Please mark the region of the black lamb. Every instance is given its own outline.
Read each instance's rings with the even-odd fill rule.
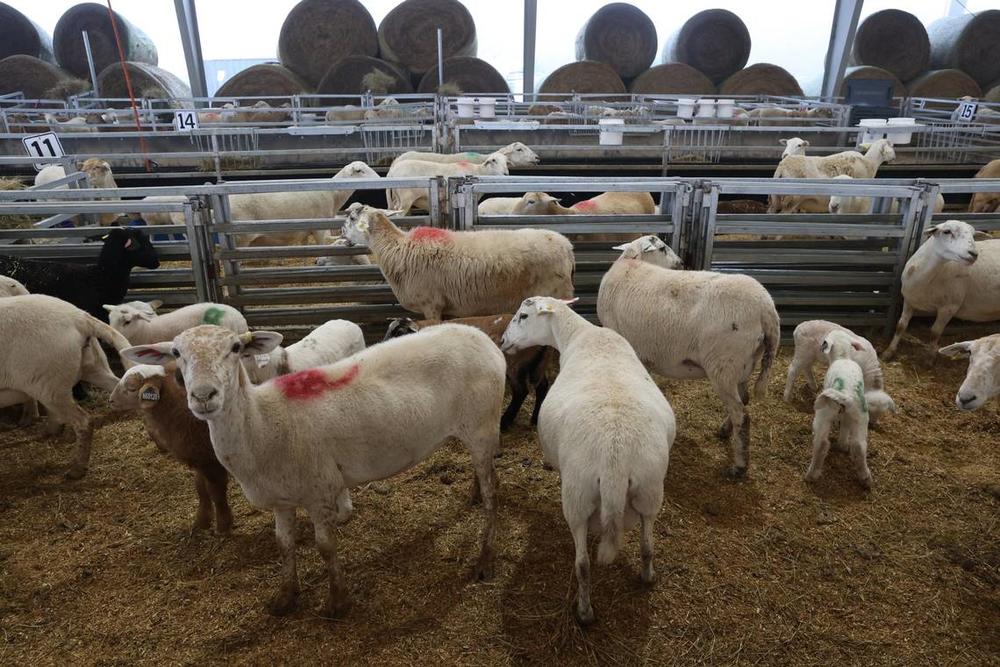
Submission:
[[[20,281],[31,293],[49,295],[65,300],[104,322],[108,322],[108,314],[102,304],[121,304],[128,290],[132,268],[138,266],[155,270],[159,265],[156,251],[143,231],[135,228],[112,228],[104,238],[104,244],[96,264],[83,264],[55,261],[25,259],[0,255],[0,273]]]

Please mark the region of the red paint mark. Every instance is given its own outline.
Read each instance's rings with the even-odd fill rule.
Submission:
[[[451,239],[451,233],[443,229],[422,226],[414,228],[409,234],[410,240],[417,242],[443,242]]]
[[[466,170],[470,169],[474,166],[472,162],[462,160],[464,161],[459,161],[456,163],[461,169],[465,169]]]
[[[273,380],[286,398],[294,400],[302,400],[314,398],[327,392],[340,389],[351,383],[358,375],[360,368],[360,364],[354,364],[340,378],[330,379],[321,369],[310,369],[278,377]]]
[[[579,202],[570,207],[582,211],[593,211],[597,209],[598,205],[593,199],[590,199]]]

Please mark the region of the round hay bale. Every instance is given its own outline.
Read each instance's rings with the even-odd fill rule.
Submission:
[[[927,29],[931,45],[931,66],[936,69],[961,69],[983,87],[1000,78],[1000,10],[987,10],[979,13],[941,19],[932,23]]]
[[[719,94],[732,95],[763,95],[786,96],[803,96],[802,89],[794,77],[786,70],[777,65],[766,63],[756,63],[737,72],[724,80],[720,85],[718,90]]]
[[[863,21],[857,30],[850,59],[851,65],[868,65],[890,71],[900,80],[910,80],[930,67],[930,42],[926,30],[920,20],[910,13],[896,9],[888,9],[871,14]]]
[[[689,65],[677,62],[658,65],[647,70],[634,79],[629,86],[629,92],[637,94],[695,94],[699,95],[712,94],[716,92],[716,87],[708,77]]]
[[[138,62],[126,62],[133,91],[137,99],[141,97],[178,100],[176,106],[181,107],[189,105],[192,94],[188,85],[171,73],[150,64]],[[128,98],[128,89],[120,62],[116,62],[101,70],[98,76],[98,86],[102,97],[119,98]],[[117,106],[124,108],[129,106],[128,101],[117,103]]]
[[[0,60],[13,55],[25,55],[34,57],[50,63],[55,63],[51,37],[47,32],[20,12],[5,3],[0,3]]]
[[[609,94],[626,94],[626,88],[623,82],[616,72],[607,64],[591,61],[578,61],[562,66],[550,74],[539,87],[538,92],[545,94],[563,94],[566,98],[570,97],[573,93],[586,94],[604,93]]]
[[[576,60],[591,60],[608,64],[624,79],[634,78],[648,68],[656,57],[657,47],[657,34],[654,24],[644,12],[632,5],[618,2],[606,5],[593,14],[580,31],[576,39]]]
[[[119,63],[119,54],[107,6],[95,3],[84,3],[72,7],[64,13],[56,24],[53,42],[56,59],[62,67],[77,77],[89,78],[89,68],[81,32],[87,30],[96,70],[100,72],[113,63]],[[151,39],[142,31],[129,22],[120,13],[115,12],[116,21],[126,61],[154,65],[158,63],[157,49]]]
[[[416,76],[422,76],[437,63],[436,29],[441,27],[443,31],[442,41],[443,57],[447,59],[456,56],[475,56],[477,52],[476,28],[471,13],[458,0],[404,0],[385,16],[378,28],[378,39],[381,55],[384,59],[399,63]]]
[[[273,106],[277,106],[286,100],[270,97],[266,95],[278,95],[286,97],[298,94],[307,94],[313,91],[306,82],[287,68],[277,63],[265,63],[252,66],[239,72],[225,82],[216,92],[216,97],[246,97],[252,99],[241,101],[241,106],[251,105],[258,101],[262,100]]]
[[[993,103],[1000,103],[1000,79],[984,87],[985,92],[982,98],[983,101]]]
[[[907,93],[907,89],[900,79],[890,71],[874,66],[863,65],[861,66],[850,67],[845,70],[844,80],[841,83],[838,94],[840,96],[846,96],[847,90],[847,81],[853,79],[865,79],[888,80],[893,82],[893,97],[906,97]]]
[[[413,88],[407,74],[391,63],[370,56],[357,55],[345,57],[333,64],[319,83],[316,92],[320,94],[336,94],[359,95],[369,90],[378,95],[413,93]]]
[[[955,99],[965,96],[977,98],[982,97],[982,90],[975,80],[961,70],[955,69],[930,70],[917,78],[905,84],[911,97],[921,97]]]
[[[453,86],[452,90],[460,91],[453,94],[509,93],[510,89],[505,79],[492,65],[475,57],[459,56],[444,60],[444,86]],[[438,69],[436,65],[428,71],[420,81],[417,92],[424,93],[435,93],[438,89]]]
[[[686,21],[681,29],[668,38],[663,49],[662,63],[682,62],[690,65],[704,74],[716,84],[742,69],[748,61],[751,48],[751,39],[746,24],[735,14],[725,9],[709,9],[696,14]]]
[[[303,0],[292,8],[282,25],[278,45],[278,58],[282,64],[300,76],[311,88],[317,88],[332,63],[336,63],[346,57],[357,55],[373,57],[378,54],[378,42],[376,26],[372,16],[359,0]]]
[[[29,55],[13,55],[0,60],[0,94],[22,91],[27,99],[37,99],[46,97],[45,93],[60,83],[71,79],[70,75],[53,64]]]

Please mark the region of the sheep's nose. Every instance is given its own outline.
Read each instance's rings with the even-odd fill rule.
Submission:
[[[191,396],[198,401],[203,403],[207,402],[213,398],[218,394],[218,390],[212,387],[206,386],[199,386],[201,387],[192,388],[191,392]]]
[[[959,402],[963,408],[967,406],[975,401],[977,397],[976,395],[966,396],[964,397],[960,394],[958,397]]]
[[[974,259],[978,258],[979,254],[977,250],[969,250],[969,255]]]
[[[839,212],[839,205],[834,204],[830,204],[830,212],[834,214],[838,214]]]

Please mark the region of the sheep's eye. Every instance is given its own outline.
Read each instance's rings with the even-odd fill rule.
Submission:
[[[945,230],[943,230],[943,234],[947,235],[951,235],[951,231],[947,229]]]
[[[232,345],[231,352],[234,354],[238,354],[241,350],[241,344],[237,342]]]
[[[174,358],[180,358],[180,352],[175,347],[171,352]]]

